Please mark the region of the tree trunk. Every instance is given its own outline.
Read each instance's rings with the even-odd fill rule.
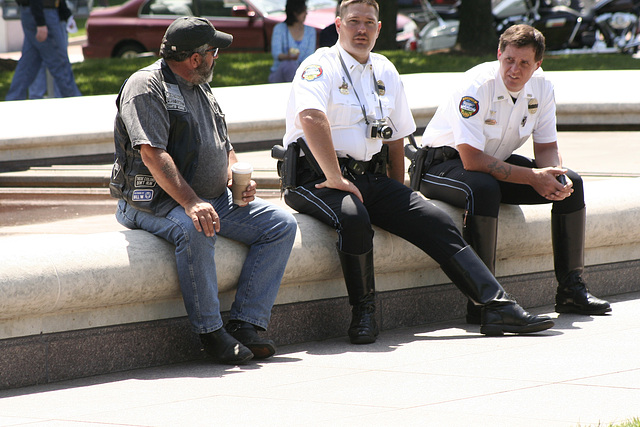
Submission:
[[[380,19],[382,23],[381,31],[375,47],[376,50],[392,50],[397,48],[396,41],[396,21],[398,10],[398,6],[396,0],[379,0],[380,14]]]
[[[497,49],[498,38],[495,30],[491,8],[491,0],[462,0],[459,9],[460,26],[457,40],[461,51],[466,54],[481,55],[495,53]]]

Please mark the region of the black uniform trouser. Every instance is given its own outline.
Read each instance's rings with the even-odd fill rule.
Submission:
[[[373,247],[373,231],[372,224],[401,237],[420,248],[440,264],[448,260],[467,245],[451,219],[445,212],[404,185],[382,174],[367,172],[361,175],[349,175],[345,177],[354,183],[363,196],[364,204],[353,193],[327,188],[315,188],[315,184],[322,182],[324,178],[319,178],[309,171],[298,175],[298,183],[303,184],[286,191],[284,198],[287,205],[299,212],[310,215],[335,229],[338,234],[338,249],[347,253],[356,255],[368,253]]]
[[[561,201],[551,202],[539,194],[530,185],[509,183],[497,180],[489,174],[481,172],[466,171],[463,166],[460,157],[433,165],[423,174],[420,190],[422,194],[431,199],[441,200],[459,208],[464,208],[470,215],[484,216],[498,218],[500,203],[511,204],[542,204],[553,203],[552,212],[556,214],[568,214],[581,210],[584,206],[584,195],[582,178],[576,172],[569,170],[566,175],[572,180],[574,192],[570,196]],[[532,168],[536,167],[535,161],[520,155],[511,155],[505,162],[515,165]]]

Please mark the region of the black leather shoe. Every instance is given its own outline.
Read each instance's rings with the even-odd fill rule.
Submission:
[[[353,306],[352,311],[352,318],[348,332],[351,344],[367,344],[374,343],[379,333],[378,327],[375,318],[375,304],[370,302]]]
[[[255,359],[264,359],[272,356],[276,351],[276,345],[272,340],[266,339],[259,336],[255,326],[247,322],[236,320],[231,320],[226,326],[226,330],[236,339],[249,349]]]
[[[558,286],[556,297],[555,311],[559,313],[573,313],[585,315],[599,315],[607,313],[611,311],[610,303],[598,298],[590,294],[582,278],[578,277],[575,282],[568,285]]]
[[[254,357],[251,351],[228,333],[223,327],[213,332],[205,334],[200,334],[200,339],[206,353],[220,363],[236,365],[237,364],[244,364]]]
[[[516,303],[509,303],[489,304],[482,309],[482,320],[480,332],[485,335],[495,336],[502,335],[506,332],[513,333],[530,333],[542,331],[554,327],[554,323],[549,316],[537,316],[529,313]]]

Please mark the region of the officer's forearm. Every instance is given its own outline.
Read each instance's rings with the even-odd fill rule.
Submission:
[[[510,164],[486,154],[479,150],[466,144],[461,144],[456,147],[460,155],[465,170],[487,173],[498,180],[512,183],[525,184],[531,184],[533,177],[533,173],[531,169]]]
[[[557,141],[552,143],[543,144],[539,143],[534,143],[534,155],[537,167],[541,168],[548,167],[562,167],[562,160],[560,154],[558,150]]]
[[[328,180],[341,178],[342,176],[336,154],[331,135],[330,124],[326,115],[322,111],[311,109],[301,111],[300,116],[301,123],[305,136],[305,140],[320,167]]]

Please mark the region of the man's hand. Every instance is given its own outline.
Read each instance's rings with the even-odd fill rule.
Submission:
[[[334,189],[352,193],[363,203],[363,198],[358,188],[350,181],[341,176],[337,179],[327,180],[315,185],[316,188],[332,188]]]
[[[543,168],[533,169],[533,179],[530,184],[540,195],[551,201],[558,201],[563,200],[571,195],[573,191],[571,180],[565,175],[567,181],[566,185],[561,184],[556,178],[560,175],[564,175],[567,171],[566,169],[554,167]]]
[[[299,117],[306,141],[311,151],[327,180],[321,183],[316,184],[316,188],[331,188],[352,193],[362,202],[363,200],[361,193],[354,184],[343,177],[332,140],[330,123],[325,113],[319,110],[311,109],[307,109],[299,113]]]
[[[250,182],[246,189],[242,194],[242,199],[244,202],[249,203],[255,200],[255,195],[257,191],[257,184],[254,180],[250,180]],[[228,187],[231,188],[232,184],[232,179],[228,179]]]
[[[43,42],[47,39],[48,35],[48,29],[46,25],[44,26],[37,26],[36,39],[39,42]]]
[[[192,220],[197,231],[200,232],[204,232],[206,236],[211,237],[220,231],[220,225],[219,216],[211,204],[200,199],[186,206],[185,207],[185,212]]]

